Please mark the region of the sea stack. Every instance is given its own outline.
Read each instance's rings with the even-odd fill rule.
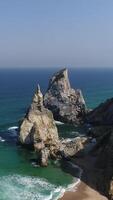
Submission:
[[[48,89],[44,97],[44,103],[45,107],[52,111],[53,115],[55,120],[57,120],[61,121],[65,123],[76,124],[82,123],[86,112],[86,107],[85,103],[81,90],[77,89],[76,90],[71,88],[68,76],[68,71],[66,68],[62,70],[53,75],[53,76],[50,80]]]
[[[22,145],[30,145],[34,146],[35,149],[38,156],[38,160],[39,160],[41,166],[47,166],[49,156],[55,156],[57,151],[59,148],[59,140],[58,135],[57,128],[54,121],[52,112],[45,108],[43,104],[43,96],[40,90],[40,89],[39,85],[34,95],[31,105],[26,114],[20,126],[19,131],[19,141],[20,141]]]

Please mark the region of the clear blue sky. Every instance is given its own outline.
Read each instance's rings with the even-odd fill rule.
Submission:
[[[0,67],[42,67],[61,66],[84,67],[113,67],[113,0],[0,0]]]

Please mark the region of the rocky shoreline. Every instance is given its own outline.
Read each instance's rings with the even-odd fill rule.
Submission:
[[[112,157],[113,151],[113,129],[112,125],[113,121],[113,99],[110,99],[103,103],[93,110],[91,112],[86,106],[81,90],[76,89],[72,89],[69,82],[67,69],[64,69],[53,75],[53,76],[50,80],[47,92],[43,97],[39,85],[35,93],[30,106],[26,114],[19,127],[19,141],[21,145],[27,146],[31,146],[35,149],[37,161],[39,165],[44,167],[48,165],[48,159],[56,159],[65,160],[67,163],[69,160],[73,163],[77,165],[83,170],[83,174],[81,178],[83,184],[85,184],[89,187],[101,194],[106,196],[112,200],[113,198],[113,183],[112,179],[113,175],[113,169],[112,171],[113,161]],[[57,128],[55,124],[55,120],[75,125],[86,124],[86,136],[77,137],[72,139],[60,139]],[[73,169],[68,172],[75,176],[75,172]]]

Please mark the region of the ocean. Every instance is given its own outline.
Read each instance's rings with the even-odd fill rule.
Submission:
[[[30,103],[35,90],[38,83],[40,84],[41,89],[43,93],[47,90],[48,83],[51,75],[59,70],[55,68],[39,68],[37,69],[0,69],[0,200],[53,200],[58,199],[59,195],[65,191],[67,187],[69,188],[74,182],[78,181],[77,177],[76,179],[59,167],[59,163],[57,162],[50,161],[48,168],[34,168],[32,161],[34,157],[34,152],[26,150],[15,144],[16,138],[16,133],[15,128],[18,127],[18,123],[23,117]],[[93,108],[95,107],[108,98],[113,97],[113,69],[108,68],[104,69],[82,69],[74,68],[69,70],[69,76],[71,84],[73,88],[80,88],[82,91],[88,108]],[[59,132],[60,137],[71,138],[83,133],[79,128],[79,130],[75,127],[67,125],[57,124]]]

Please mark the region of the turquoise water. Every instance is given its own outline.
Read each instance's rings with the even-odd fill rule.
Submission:
[[[32,159],[35,157],[34,152],[30,152],[20,147],[15,145],[15,132],[12,130],[8,131],[8,127],[17,126],[19,120],[23,117],[30,102],[35,89],[39,82],[43,92],[46,91],[47,87],[48,80],[51,76],[58,69],[43,69],[45,70],[37,69],[16,70],[12,69],[4,70],[0,69],[0,135],[2,138],[0,138],[0,200],[47,200],[51,199],[53,200],[58,197],[59,193],[63,192],[66,187],[73,182],[73,177],[69,174],[65,173],[59,166],[59,163],[50,162],[48,168],[37,168],[33,167],[32,163]],[[74,88],[81,88],[85,97],[86,102],[88,107],[93,108],[106,99],[113,96],[113,69],[103,69],[99,70],[93,69],[71,69],[69,72],[71,83]],[[80,130],[72,126],[64,125],[59,125],[58,128],[60,137],[75,137]],[[4,139],[5,141],[1,140]]]

